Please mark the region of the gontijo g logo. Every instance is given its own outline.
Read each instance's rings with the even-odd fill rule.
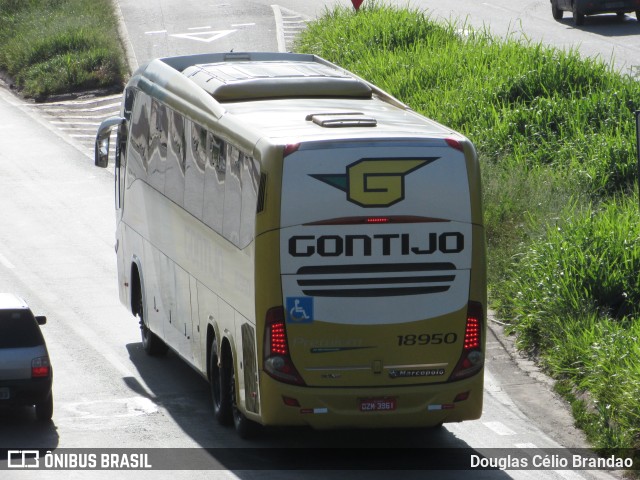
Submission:
[[[362,207],[388,207],[405,199],[404,184],[405,176],[418,169],[438,159],[440,157],[429,157],[427,158],[362,159],[347,166],[345,174],[311,174],[310,176],[347,193],[347,199],[351,202]]]

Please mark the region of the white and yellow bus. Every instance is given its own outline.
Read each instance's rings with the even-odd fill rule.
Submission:
[[[314,55],[273,53],[225,53],[155,59],[138,70],[125,87],[121,116],[104,120],[96,137],[96,166],[108,166],[110,131],[116,130],[115,169],[116,243],[120,299],[140,321],[144,349],[150,354],[161,354],[171,348],[210,382],[215,418],[224,425],[233,423],[241,436],[249,435],[256,425],[307,425],[317,428],[425,427],[479,418],[482,410],[486,320],[486,264],[479,167],[474,147],[467,138],[417,113],[368,82]]]

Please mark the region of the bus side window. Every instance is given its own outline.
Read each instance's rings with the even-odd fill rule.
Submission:
[[[150,185],[160,192],[164,192],[167,149],[168,120],[166,107],[155,99],[151,101],[150,120],[149,152],[148,175],[148,181]]]
[[[210,132],[209,131],[207,143],[207,160],[205,170],[204,205],[203,218],[204,223],[217,232],[222,233],[223,229],[226,161],[225,150],[225,143]]]
[[[149,139],[150,127],[149,123],[151,98],[142,92],[138,92],[134,105],[132,117],[131,134],[129,141],[127,187],[128,188],[132,182],[138,179],[146,180],[149,149]]]
[[[242,198],[241,187],[241,166],[244,155],[236,148],[227,144],[227,156],[225,186],[224,208],[223,231],[223,236],[235,245],[239,245],[240,235],[240,225]]]
[[[185,178],[186,145],[185,132],[185,124],[184,117],[178,113],[170,111],[169,116],[169,131],[168,138],[169,142],[167,150],[167,161],[164,192],[166,196],[178,205],[183,206],[184,200]]]
[[[260,176],[259,162],[251,157],[245,156],[242,163],[241,176],[241,183],[242,205],[240,227],[240,241],[238,246],[242,249],[246,248],[254,239],[258,188]]]
[[[199,125],[194,123],[190,123],[190,148],[188,151],[185,168],[185,185],[184,208],[197,218],[202,219],[204,187],[204,177],[206,161],[206,151],[207,131]]]

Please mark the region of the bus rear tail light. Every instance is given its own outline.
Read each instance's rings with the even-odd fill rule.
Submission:
[[[48,357],[39,357],[32,360],[31,367],[31,374],[32,378],[46,378],[50,376],[51,369],[50,364]]]
[[[283,157],[286,157],[295,152],[300,148],[300,143],[296,143],[294,144],[289,144],[285,145],[283,153]]]
[[[445,140],[448,145],[452,148],[453,148],[462,152],[464,152],[463,146],[462,145],[457,139],[451,138],[446,138]]]
[[[482,336],[484,319],[483,308],[482,304],[475,302],[469,302],[462,354],[457,365],[448,380],[459,380],[470,377],[482,369],[484,365],[484,355],[482,349]]]
[[[267,374],[278,381],[296,385],[306,385],[294,366],[290,356],[286,332],[284,310],[282,306],[272,308],[267,312],[266,317],[264,348],[264,369]]]

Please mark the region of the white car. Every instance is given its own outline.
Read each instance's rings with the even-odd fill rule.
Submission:
[[[0,406],[35,406],[36,418],[41,421],[50,421],[53,413],[52,375],[52,368],[45,341],[39,326],[46,324],[46,316],[34,316],[31,310],[24,300],[12,294],[0,293]]]

